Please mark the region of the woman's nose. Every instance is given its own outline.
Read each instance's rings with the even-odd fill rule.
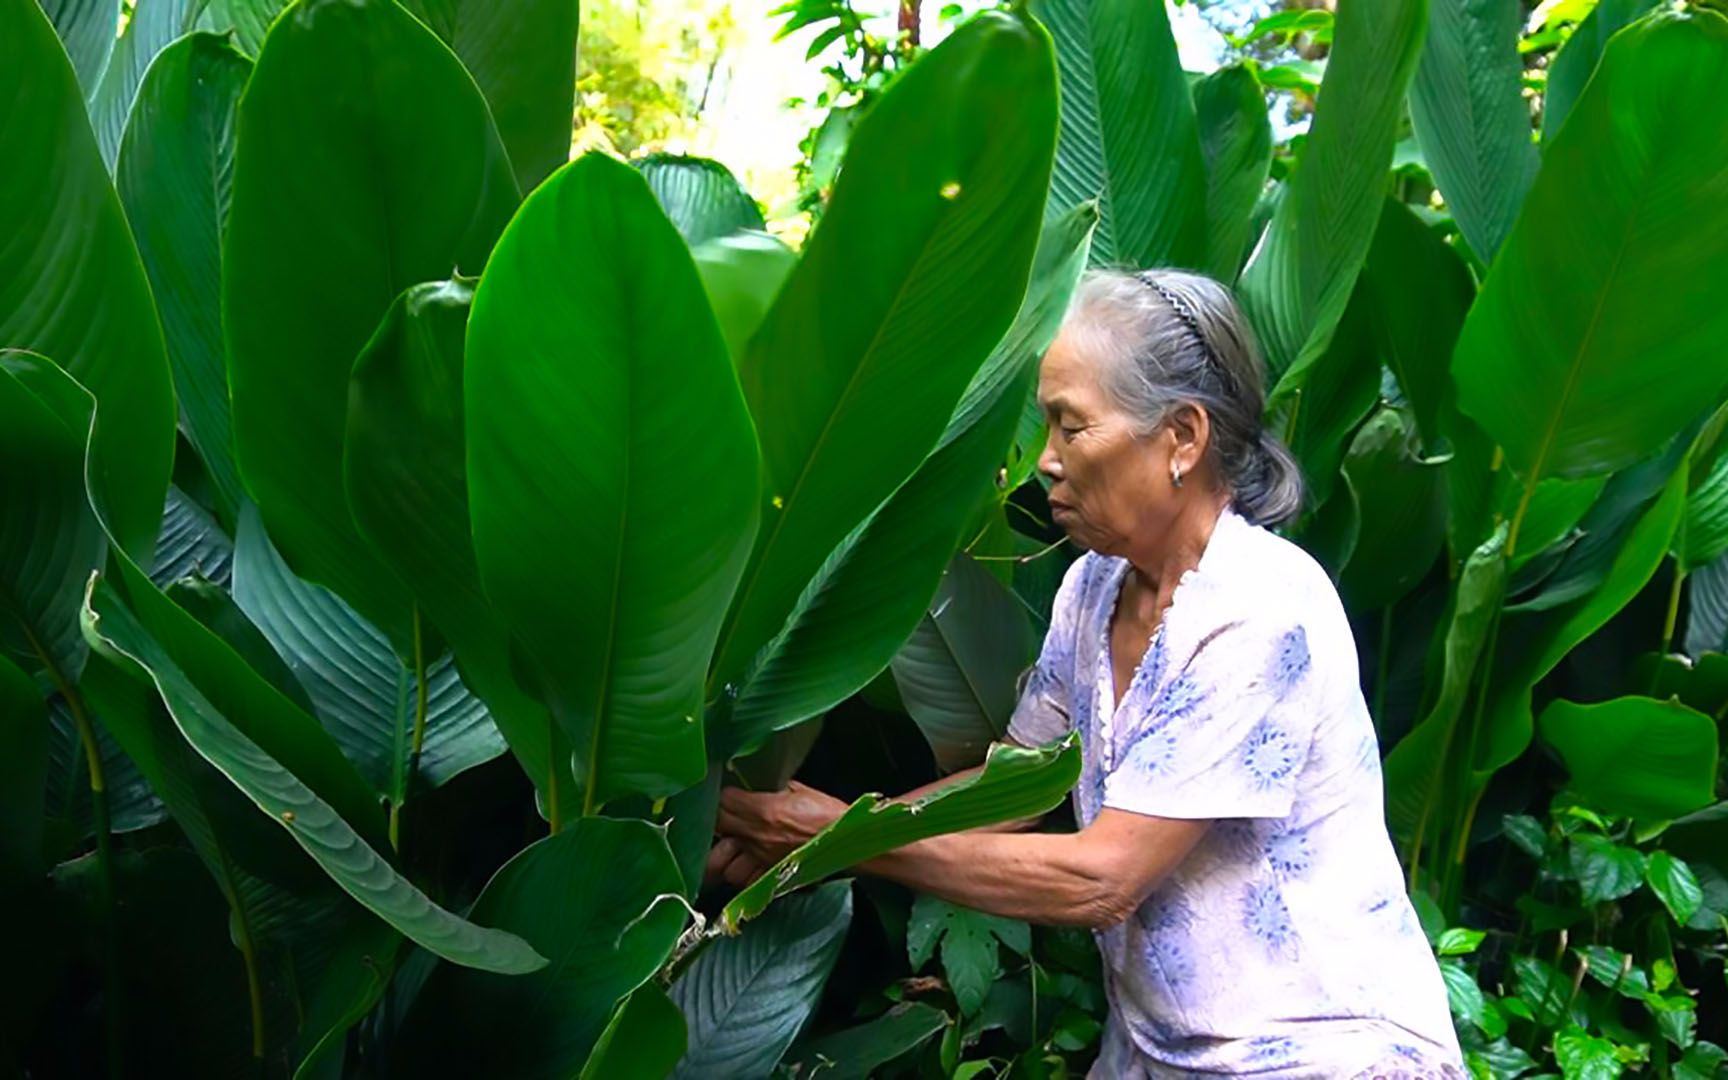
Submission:
[[[1053,439],[1047,437],[1044,447],[1038,458],[1038,470],[1053,480],[1062,480],[1062,468],[1059,456],[1053,444]]]

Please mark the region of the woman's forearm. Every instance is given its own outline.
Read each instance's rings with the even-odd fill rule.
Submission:
[[[860,865],[860,869],[978,911],[1037,923],[1097,928],[1117,924],[1132,911],[1139,897],[1128,895],[1091,853],[1080,834],[1013,834],[975,831],[934,837],[899,848]]]

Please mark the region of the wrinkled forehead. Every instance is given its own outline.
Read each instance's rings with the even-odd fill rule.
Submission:
[[[1103,394],[1099,381],[1095,335],[1080,331],[1072,322],[1064,325],[1040,362],[1037,395],[1039,406],[1046,411],[1053,411],[1065,404],[1070,406],[1095,403]]]

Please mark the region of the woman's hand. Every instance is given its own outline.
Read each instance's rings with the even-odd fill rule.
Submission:
[[[723,789],[716,828],[722,839],[709,856],[709,875],[723,874],[727,880],[737,885],[736,877],[748,873],[752,879],[813,837],[845,812],[846,803],[793,780],[783,792],[752,792],[736,788]]]

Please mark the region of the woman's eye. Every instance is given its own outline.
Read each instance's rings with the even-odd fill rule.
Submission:
[[[1081,429],[1077,427],[1072,427],[1063,425],[1059,429],[1064,440],[1071,440]]]

